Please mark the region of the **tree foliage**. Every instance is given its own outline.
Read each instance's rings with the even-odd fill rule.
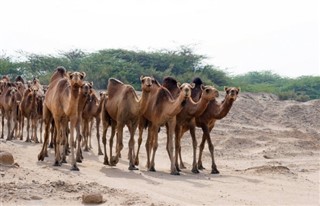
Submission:
[[[111,77],[116,78],[125,83],[132,84],[138,91],[140,88],[140,83],[139,79],[141,75],[149,75],[153,76],[160,82],[166,76],[172,76],[181,82],[191,82],[194,77],[200,77],[207,84],[214,85],[221,90],[225,86],[237,86],[241,87],[242,91],[255,92],[268,92],[278,94],[281,99],[295,99],[301,101],[312,99],[320,98],[320,76],[306,76],[293,79],[282,77],[270,71],[256,72],[258,71],[249,72],[243,75],[231,76],[224,71],[213,65],[203,63],[206,57],[202,55],[195,54],[191,48],[182,45],[178,50],[162,50],[149,52],[141,51],[135,51],[120,49],[106,49],[88,53],[78,49],[62,52],[57,55],[45,55],[21,53],[23,57],[24,61],[15,61],[11,58],[5,55],[0,56],[0,74],[7,74],[13,78],[18,75],[22,75],[26,79],[30,79],[37,76],[43,84],[48,84],[51,76],[56,67],[61,65],[70,71],[82,71],[86,72],[88,81],[92,81],[96,89],[106,89],[107,85],[107,80]]]

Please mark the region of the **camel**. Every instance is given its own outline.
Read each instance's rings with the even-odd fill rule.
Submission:
[[[108,92],[108,98],[104,106],[104,113],[107,112],[108,116],[113,124],[113,128],[116,128],[117,134],[116,155],[112,157],[113,137],[111,134],[110,141],[110,161],[111,165],[115,165],[119,160],[120,155],[123,147],[123,129],[126,125],[130,133],[129,146],[129,151],[128,155],[129,161],[129,170],[137,170],[134,161],[135,157],[134,150],[134,135],[139,122],[140,101],[134,89],[131,85],[125,84],[118,80],[111,77],[108,81],[107,94]],[[104,128],[103,138],[106,138],[106,134],[105,136],[106,129]],[[105,149],[106,140],[103,140]],[[105,154],[105,160],[107,157],[105,152]],[[104,126],[108,126],[106,123]],[[111,133],[114,134],[114,132]]]
[[[17,99],[19,98],[19,93],[17,89],[15,84],[13,83],[7,82],[3,87],[2,92],[0,95],[0,106],[2,113],[3,117],[2,118],[2,127],[1,138],[3,138],[4,126],[4,117],[6,117],[8,130],[7,140],[11,140],[13,138],[14,134],[14,129],[16,126],[16,120],[18,116],[18,103]],[[14,123],[13,127],[11,127],[12,122]]]
[[[186,83],[182,84],[180,87],[180,92],[178,97],[174,99],[168,89],[162,86],[153,89],[152,84],[148,87],[144,87],[144,80],[145,79],[141,78],[142,86],[141,111],[140,110],[142,117],[149,121],[148,133],[148,137],[146,142],[147,158],[147,166],[149,171],[155,171],[155,162],[154,164],[155,155],[158,145],[158,131],[161,126],[167,124],[167,150],[171,163],[171,175],[180,175],[175,165],[175,159],[173,153],[173,135],[176,123],[176,119],[175,117],[182,109],[186,103],[186,99],[190,97],[191,93],[191,85]]]
[[[196,117],[196,126],[202,128],[203,133],[202,140],[200,144],[198,164],[198,169],[204,169],[203,165],[202,164],[202,154],[204,147],[206,139],[207,140],[212,161],[212,163],[211,170],[212,168],[211,174],[219,174],[219,172],[215,163],[214,156],[214,147],[211,140],[210,133],[212,130],[215,124],[216,120],[219,120],[223,118],[227,115],[231,108],[234,102],[237,98],[240,91],[240,88],[232,87],[226,87],[225,90],[226,94],[224,100],[220,103],[219,103],[215,100],[211,100],[208,105],[205,111],[198,117]]]
[[[100,144],[100,132],[99,132],[101,117],[100,117],[102,106],[103,101],[105,97],[105,94],[101,93],[100,94],[100,101],[98,98],[93,90],[88,99],[83,110],[82,119],[82,132],[84,139],[85,149],[83,150],[88,151],[90,147],[91,148],[92,148],[91,141],[91,134],[93,123],[93,119],[95,119],[97,132],[96,131],[97,136],[98,148],[98,155],[103,155]],[[93,86],[93,83],[91,83],[91,86]],[[89,126],[90,121],[91,125]]]
[[[21,121],[25,121],[24,120],[24,116],[27,120],[27,137],[26,142],[31,142],[30,135],[29,137],[30,125],[30,121],[32,121],[32,117],[36,115],[35,113],[37,113],[37,106],[38,108],[37,101],[38,98],[37,93],[37,88],[29,88],[27,89],[26,89],[23,95],[19,108],[21,115],[22,116]],[[23,138],[23,136],[21,132],[20,140],[24,139]],[[23,122],[22,123],[22,132],[24,127],[24,126]],[[32,139],[36,142],[39,141],[36,139]],[[34,128],[34,124],[32,124],[33,126],[32,130],[33,131]],[[34,138],[34,133],[32,132],[33,136]]]
[[[193,166],[191,171],[194,173],[199,173],[196,162],[196,156],[197,142],[195,132],[195,117],[199,116],[204,112],[208,105],[210,101],[214,100],[215,98],[219,96],[219,92],[212,86],[205,86],[201,85],[202,93],[201,97],[199,101],[195,102],[190,98],[188,99],[184,108],[176,115],[177,122],[175,130],[176,140],[176,146],[175,150],[176,158],[176,166],[179,172],[180,170],[178,164],[178,156],[180,159],[180,168],[185,168],[181,156],[181,139],[183,135],[186,131],[190,130],[190,134],[192,138],[193,152]],[[195,85],[192,90],[196,89]]]
[[[45,130],[43,147],[38,156],[38,160],[44,160],[46,149],[48,143],[49,135],[49,129],[53,118],[54,120],[55,127],[57,131],[57,137],[55,143],[55,161],[54,166],[61,166],[60,144],[65,145],[67,140],[66,133],[68,122],[70,120],[71,165],[72,165],[71,170],[79,171],[75,160],[74,149],[74,129],[80,130],[79,124],[79,120],[81,116],[79,116],[79,103],[80,95],[79,95],[81,87],[83,84],[83,80],[86,75],[84,72],[66,72],[65,67],[58,67],[52,76],[49,87],[46,93],[43,108],[43,114],[45,125]],[[80,140],[80,131],[77,131],[77,139]]]

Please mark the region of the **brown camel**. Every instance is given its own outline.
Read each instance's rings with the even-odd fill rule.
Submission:
[[[14,134],[14,129],[16,126],[16,122],[18,121],[14,121],[18,118],[18,100],[19,92],[17,89],[15,84],[9,82],[4,85],[4,86],[0,95],[0,106],[2,113],[3,117],[2,118],[2,127],[1,138],[3,138],[4,126],[4,116],[7,120],[7,124],[8,130],[7,140],[11,140],[13,138]],[[11,127],[13,122],[13,127]]]
[[[180,142],[183,135],[186,131],[190,130],[190,134],[192,138],[193,152],[193,166],[191,171],[194,173],[199,173],[196,162],[196,156],[197,142],[195,134],[195,117],[199,116],[204,112],[208,105],[210,101],[214,99],[219,96],[219,92],[214,87],[210,86],[202,86],[202,93],[201,97],[199,101],[195,102],[190,98],[188,99],[184,108],[176,115],[177,122],[175,130],[176,140],[176,146],[175,150],[176,158],[176,166],[178,170],[180,170],[178,164],[178,157],[180,157],[180,167],[185,169],[181,156],[181,146]],[[194,89],[195,87],[191,88]]]
[[[30,121],[32,121],[32,116],[35,116],[37,112],[37,97],[38,99],[37,93],[37,89],[35,88],[29,88],[27,89],[26,89],[23,95],[19,108],[20,112],[22,116],[21,121],[23,121],[24,121],[24,116],[27,120],[27,137],[26,142],[31,142],[30,135],[29,137],[30,127]],[[23,136],[21,132],[20,140],[24,139],[23,138]],[[24,123],[22,122],[22,130],[23,132],[24,124]],[[38,141],[36,139],[32,139],[36,142]],[[32,130],[33,132],[34,126],[31,127],[33,127]],[[35,136],[33,135],[32,135],[33,137]]]
[[[175,159],[173,153],[173,135],[176,123],[176,119],[175,117],[182,109],[186,103],[186,99],[190,97],[191,93],[191,85],[185,83],[180,86],[180,93],[178,97],[174,100],[169,90],[162,86],[161,86],[150,93],[152,88],[146,90],[142,86],[142,95],[150,96],[141,100],[141,114],[144,118],[148,120],[150,124],[148,128],[148,136],[146,144],[147,156],[147,166],[149,171],[155,171],[155,162],[154,164],[155,155],[158,145],[158,131],[161,126],[167,124],[167,150],[171,163],[171,174],[176,175],[180,175],[175,165]],[[151,161],[150,159],[151,152],[153,152],[152,154]]]
[[[211,169],[212,169],[211,173],[214,174],[218,174],[219,172],[215,163],[214,156],[214,147],[211,140],[210,133],[212,130],[215,124],[216,120],[219,120],[223,118],[227,115],[230,110],[240,91],[240,88],[231,87],[229,88],[225,88],[226,95],[225,96],[224,100],[220,103],[219,103],[215,100],[210,101],[205,111],[198,117],[196,117],[196,126],[202,128],[203,133],[202,140],[200,144],[200,149],[198,163],[198,168],[200,169],[204,169],[203,165],[202,164],[202,153],[204,148],[205,142],[206,141],[208,142],[209,150],[211,155],[212,163]]]
[[[44,160],[46,149],[43,147],[47,147],[49,136],[49,130],[51,123],[52,118],[54,119],[55,127],[57,131],[57,137],[55,143],[55,166],[61,166],[60,144],[65,145],[67,140],[66,133],[67,129],[68,121],[70,121],[70,131],[71,163],[72,167],[71,170],[79,170],[76,163],[75,159],[74,150],[74,129],[80,130],[79,122],[79,109],[80,89],[83,84],[83,80],[86,75],[84,72],[69,72],[67,73],[64,67],[58,67],[55,72],[51,78],[50,84],[45,96],[44,104],[43,109],[45,125],[45,129],[44,142],[42,149],[38,156],[38,160]],[[77,131],[77,139],[80,140],[80,131]]]
[[[92,148],[91,141],[91,134],[93,124],[93,120],[95,119],[97,132],[96,131],[98,146],[98,155],[103,155],[100,144],[100,131],[99,131],[101,119],[100,114],[101,114],[102,104],[106,94],[100,93],[100,99],[96,96],[96,92],[92,89],[92,91],[85,105],[82,116],[82,134],[84,138],[85,149],[83,150],[88,151],[90,147],[91,148]],[[90,86],[93,86],[92,82]],[[90,125],[89,127],[89,123],[91,123]]]
[[[129,161],[129,170],[136,170],[134,162],[135,155],[134,152],[134,135],[139,122],[140,101],[134,89],[131,85],[125,84],[118,80],[111,77],[108,81],[107,94],[108,92],[108,99],[105,106],[108,114],[112,121],[116,127],[117,134],[116,155],[114,158],[112,155],[112,150],[113,136],[111,136],[110,141],[110,164],[115,165],[119,160],[120,154],[123,147],[123,130],[124,126],[127,126],[130,134],[129,145],[129,151],[128,155]],[[105,139],[103,142],[106,143]],[[106,159],[106,153],[105,156]]]

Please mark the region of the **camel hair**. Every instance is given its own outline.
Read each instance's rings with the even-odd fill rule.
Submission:
[[[144,100],[143,96],[141,102],[141,107],[143,118],[147,119],[150,123],[150,126],[148,126],[148,137],[146,142],[147,158],[147,166],[149,171],[155,171],[155,155],[158,145],[158,131],[161,126],[166,124],[168,125],[167,134],[167,150],[171,164],[171,174],[175,175],[179,175],[175,165],[175,159],[173,153],[173,134],[175,129],[176,121],[175,116],[181,111],[185,104],[187,98],[189,98],[191,94],[191,85],[186,83],[185,83],[180,86],[180,92],[178,97],[174,99],[168,89],[162,86],[154,89],[155,91],[149,92],[152,90],[151,88],[146,90],[142,88],[142,96],[147,95],[148,97]],[[142,77],[141,81],[144,79]]]
[[[211,156],[212,162],[211,169],[212,169],[211,173],[214,174],[219,174],[219,172],[215,163],[214,156],[214,148],[213,144],[211,140],[210,133],[214,127],[216,120],[219,120],[225,117],[229,112],[234,102],[237,98],[240,91],[240,88],[232,87],[225,87],[225,92],[226,92],[224,100],[220,103],[217,102],[217,100],[211,100],[208,105],[205,111],[198,117],[196,117],[196,126],[201,128],[203,132],[202,140],[200,144],[199,150],[198,169],[204,169],[203,165],[202,164],[202,153],[204,148],[205,142],[206,140],[208,143],[208,145]]]
[[[119,160],[121,151],[123,147],[123,129],[126,125],[130,133],[129,146],[129,151],[128,155],[129,161],[129,170],[137,170],[134,161],[135,157],[134,150],[134,135],[138,125],[139,121],[140,101],[133,87],[130,85],[122,83],[121,81],[113,78],[110,78],[108,81],[107,91],[108,95],[108,100],[106,101],[104,113],[106,110],[110,119],[113,124],[113,129],[116,129],[117,135],[116,151],[116,155],[112,157],[113,137],[111,134],[110,141],[110,161],[111,165],[115,165]],[[107,137],[104,133],[103,138]],[[104,144],[106,143],[106,140],[103,140]],[[106,132],[105,128],[103,131]],[[105,158],[107,158],[106,155],[105,153]],[[111,133],[114,134],[114,132]],[[106,147],[106,145],[103,146]]]
[[[23,132],[24,124],[24,116],[27,120],[27,135],[26,142],[31,142],[30,135],[29,136],[30,130],[30,121],[32,120],[31,117],[33,114],[33,113],[37,112],[37,89],[35,88],[29,88],[25,90],[20,104],[19,107],[20,112],[22,117],[21,118],[21,122],[22,127],[21,128]],[[23,135],[21,135],[20,140],[24,139],[23,138]],[[38,140],[33,139],[36,143],[37,141]]]
[[[205,110],[210,102],[219,96],[219,91],[212,86],[205,86],[201,85],[200,87],[202,91],[201,97],[198,102],[194,102],[191,97],[187,100],[186,104],[182,110],[178,113],[176,117],[177,123],[175,129],[176,142],[175,148],[176,166],[178,171],[180,171],[178,164],[178,157],[180,157],[180,165],[183,170],[185,167],[182,160],[181,155],[181,140],[184,133],[189,130],[192,138],[193,155],[192,172],[195,173],[199,173],[197,167],[196,158],[197,142],[195,132],[195,118],[201,115]],[[193,86],[192,90],[198,87]]]
[[[66,72],[65,67],[58,67],[52,76],[50,84],[45,96],[44,104],[43,109],[43,114],[45,125],[44,143],[41,151],[38,156],[38,160],[44,160],[45,154],[45,148],[47,145],[49,137],[49,130],[52,118],[54,120],[57,136],[55,143],[55,161],[54,166],[61,166],[61,162],[60,145],[66,144],[67,140],[66,132],[68,123],[70,120],[70,130],[71,164],[72,165],[71,170],[75,170],[78,171],[79,169],[76,164],[74,152],[74,133],[75,129],[80,130],[80,127],[78,126],[80,117],[79,114],[79,108],[78,108],[80,96],[80,89],[83,84],[83,80],[86,75],[84,72]],[[77,139],[80,140],[80,131],[77,131]]]
[[[161,85],[154,77],[148,76],[143,76],[143,74],[140,78],[141,84],[141,90],[146,92],[144,94],[143,92],[140,101],[140,105],[141,107],[141,103],[146,104],[146,102],[150,95],[148,94],[152,94],[156,89],[161,87]],[[146,108],[144,108],[140,107],[139,120],[139,125],[138,123],[139,131],[138,146],[137,151],[135,157],[135,164],[136,166],[139,165],[139,156],[140,148],[142,141],[142,137],[144,129],[146,129],[150,123],[147,119],[143,117],[142,113],[144,113]]]
[[[7,124],[8,130],[7,140],[12,140],[12,139],[14,135],[14,129],[16,126],[18,115],[18,101],[19,92],[16,87],[15,83],[7,82],[3,87],[2,91],[0,95],[0,106],[2,113],[2,125],[1,138],[3,138],[4,128],[4,116],[7,120]],[[12,124],[13,122],[13,128],[12,126],[11,128]]]
[[[92,87],[93,87],[93,82],[90,82],[91,86],[91,90],[90,95],[85,104],[82,114],[82,134],[84,139],[83,146],[85,147],[84,151],[89,151],[89,147],[90,149],[92,148],[91,141],[92,128],[94,120],[95,118],[97,132],[96,133],[98,145],[98,155],[103,155],[100,144],[100,133],[99,129],[101,120],[100,114],[101,114],[102,103],[105,96],[103,93],[100,93],[100,99],[98,99],[98,98],[95,91]],[[89,123],[91,123],[90,127]]]

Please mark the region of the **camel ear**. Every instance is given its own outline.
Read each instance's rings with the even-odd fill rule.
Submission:
[[[93,86],[93,82],[92,81],[89,83],[92,88]]]
[[[237,87],[238,91],[239,93],[241,89],[240,87]]]
[[[224,90],[227,91],[228,89],[228,87],[224,87]]]
[[[72,79],[73,73],[71,72],[67,72],[67,76],[71,79]]]
[[[84,72],[80,72],[81,79],[85,78],[86,77],[86,73]]]
[[[141,75],[140,77],[140,81],[142,81],[144,77],[144,75]]]
[[[181,83],[179,82],[177,82],[177,87],[180,87],[181,85]]]
[[[201,86],[201,90],[205,90],[206,86],[202,84],[201,84],[200,88]]]
[[[192,83],[190,84],[192,89],[195,87],[195,83]]]

